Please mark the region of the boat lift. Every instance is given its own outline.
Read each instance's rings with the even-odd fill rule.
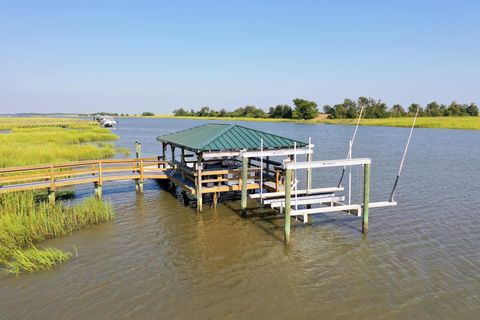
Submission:
[[[387,201],[370,202],[370,184],[371,158],[352,158],[352,146],[355,139],[363,109],[362,107],[352,139],[349,143],[349,150],[346,159],[313,161],[311,156],[312,152],[307,152],[307,162],[296,162],[296,151],[291,161],[285,161],[282,166],[285,173],[285,191],[263,193],[263,170],[260,170],[260,193],[250,195],[250,198],[259,200],[262,205],[276,209],[285,214],[284,240],[287,244],[290,239],[290,217],[301,218],[304,223],[308,222],[309,215],[313,215],[331,212],[344,212],[362,217],[362,232],[365,236],[368,232],[368,217],[370,208],[376,208],[396,206],[397,202],[393,200],[411,140],[419,109],[417,109],[400,164],[399,170],[394,183],[393,188]],[[318,188],[311,188],[312,169],[330,168],[332,167],[343,167],[340,180],[336,187]],[[363,201],[359,203],[352,203],[351,191],[352,187],[351,166],[363,166]],[[298,190],[298,181],[296,171],[302,169],[307,169],[307,189]],[[347,166],[349,170],[348,202],[345,202],[345,196],[336,193],[345,191],[342,182]],[[261,141],[261,152],[255,152],[255,156],[260,157],[261,168],[263,168],[263,157],[270,154],[263,151],[263,141]],[[241,157],[248,158],[251,154],[245,153]],[[309,140],[309,147],[313,146]],[[312,205],[319,206],[312,209]]]

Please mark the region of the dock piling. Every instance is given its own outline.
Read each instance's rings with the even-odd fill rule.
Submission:
[[[369,205],[370,183],[370,167],[371,165],[369,163],[364,165],[364,195],[362,213],[362,233],[365,235],[369,234],[368,233],[368,225]]]
[[[290,217],[291,211],[291,191],[292,173],[292,169],[286,169],[285,178],[285,211],[284,232],[284,244],[288,244],[290,240],[290,225],[291,221]]]
[[[248,174],[248,170],[249,158],[247,157],[242,157],[242,168],[241,189],[241,216],[245,218],[247,217],[247,199],[248,195],[247,192]]]
[[[55,199],[56,195],[55,193],[55,189],[50,189],[52,188],[48,189],[48,199],[49,203],[53,205],[54,203],[55,205]]]

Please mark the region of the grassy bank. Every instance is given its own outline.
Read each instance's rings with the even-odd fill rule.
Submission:
[[[39,249],[33,246],[37,243],[50,238],[68,235],[74,231],[82,229],[95,224],[111,220],[113,216],[113,211],[110,205],[92,198],[85,200],[82,204],[74,206],[64,206],[61,202],[54,205],[44,202],[38,202],[33,192],[4,194],[0,198],[0,262],[4,267],[4,272],[11,273],[30,272],[49,268],[59,262],[63,262],[69,258],[70,254],[54,248]]]
[[[328,119],[324,117],[319,117],[315,119],[309,120],[283,119],[261,118],[224,117],[199,117],[191,116],[179,117],[171,115],[159,115],[151,117],[143,117],[146,118],[178,119],[212,120],[223,121],[246,121],[269,122],[280,122],[303,123],[318,124],[316,123],[331,124],[352,125],[356,124],[357,119]],[[438,128],[449,129],[472,130],[480,130],[480,117],[476,116],[457,117],[449,116],[447,117],[419,117],[417,120],[416,127],[425,128]],[[411,127],[414,118],[407,117],[405,118],[393,118],[371,119],[362,119],[360,124],[366,126],[377,126],[400,127]]]
[[[118,137],[107,129],[99,127],[97,123],[90,121],[63,119],[21,118],[0,118],[0,127],[4,130],[10,130],[9,133],[0,133],[0,167],[18,166],[59,162],[108,158],[119,152],[128,152],[123,149],[116,149],[113,144],[105,141],[115,141]]]
[[[419,117],[416,122],[416,127],[423,128],[437,128],[450,129],[473,130],[480,130],[480,117],[476,116],[467,116],[465,117]],[[366,126],[379,126],[402,127],[410,127],[413,122],[413,118],[386,118],[384,119],[362,119],[360,124]],[[323,121],[323,123],[334,124],[341,124],[352,125],[356,124],[356,119],[327,119]]]
[[[50,238],[66,235],[83,228],[113,219],[113,212],[111,206],[95,199],[87,199],[81,204],[73,206],[58,203],[54,205],[47,204],[43,195],[36,192],[24,192],[12,194],[5,194],[0,196],[0,264],[5,272],[10,273],[29,272],[49,268],[68,259],[70,254],[54,248],[38,249],[35,244]],[[41,164],[80,160],[107,158],[122,150],[116,149],[111,141],[116,140],[117,136],[111,133],[108,129],[100,128],[96,122],[76,119],[52,118],[0,118],[0,128],[10,132],[0,134],[0,167]]]

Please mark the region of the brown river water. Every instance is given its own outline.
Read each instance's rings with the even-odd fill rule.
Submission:
[[[311,224],[293,223],[291,244],[286,248],[282,241],[283,219],[251,203],[248,219],[240,218],[238,202],[220,203],[216,210],[206,207],[202,214],[197,214],[154,181],[146,182],[144,195],[135,195],[133,182],[110,183],[104,186],[104,195],[114,206],[116,213],[114,221],[43,243],[72,252],[74,257],[52,270],[15,276],[0,276],[0,319],[453,319],[478,319],[480,314],[480,131],[416,129],[397,194],[398,207],[371,209],[368,239],[362,238],[360,218],[339,213],[325,214],[313,218]],[[372,201],[385,201],[391,189],[408,133],[407,128],[361,127],[354,148],[354,157],[372,157]],[[315,145],[315,159],[345,158],[353,127],[344,126],[247,122],[238,124],[304,140],[311,136]],[[144,156],[160,154],[160,146],[154,139],[159,135],[200,124],[206,121],[154,119],[122,119],[114,132],[121,136],[118,146],[133,147],[133,141],[142,141]],[[333,186],[339,178],[338,169],[315,172],[314,186]],[[92,186],[84,186],[77,189],[77,202],[93,194]],[[360,194],[358,172],[353,169],[354,198]]]

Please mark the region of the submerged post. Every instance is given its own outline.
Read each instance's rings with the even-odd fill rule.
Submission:
[[[135,182],[135,188],[137,192],[143,192],[143,182],[141,182],[141,179],[136,179]],[[136,151],[136,159],[139,159],[141,156],[141,143],[135,141]],[[140,165],[138,162],[136,165],[139,170],[141,170]]]
[[[285,178],[285,211],[284,232],[284,244],[288,244],[290,240],[290,225],[291,202],[291,191],[292,173],[292,169],[286,169]]]
[[[247,210],[247,192],[248,174],[248,170],[249,158],[247,157],[243,157],[242,155],[242,167],[241,188],[241,213],[242,217],[247,217],[246,208]]]
[[[364,165],[364,195],[362,213],[362,232],[364,235],[368,234],[368,226],[369,204],[370,182],[370,163]]]

